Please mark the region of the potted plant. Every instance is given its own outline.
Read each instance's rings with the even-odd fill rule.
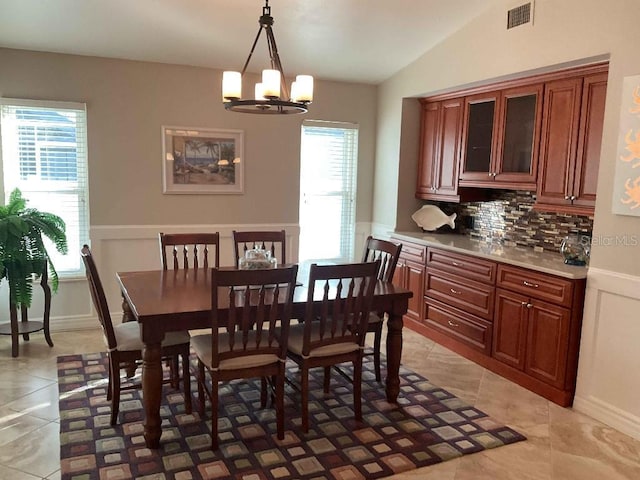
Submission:
[[[6,278],[9,284],[10,295],[9,299],[12,306],[31,307],[34,275],[36,279],[42,275],[46,264],[48,264],[52,290],[56,291],[58,287],[58,276],[45,247],[43,240],[43,235],[52,241],[57,251],[63,254],[67,252],[67,242],[64,222],[59,216],[32,208],[26,208],[26,202],[18,188],[11,193],[8,204],[0,206],[0,281]]]

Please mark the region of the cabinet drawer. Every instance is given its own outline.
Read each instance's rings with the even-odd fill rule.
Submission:
[[[400,254],[401,258],[419,263],[424,264],[425,258],[426,247],[421,245],[409,243],[403,241],[396,238],[391,239],[402,244],[402,248]]]
[[[572,303],[573,288],[574,286],[572,281],[541,273],[510,266],[500,265],[498,268],[498,273],[497,286],[560,305],[570,307]]]
[[[429,298],[425,298],[425,317],[424,321],[428,326],[478,350],[489,355],[491,350],[492,326],[490,323]]]
[[[459,275],[465,278],[489,284],[494,284],[496,276],[497,263],[491,261],[438,249],[429,248],[427,251],[427,267],[434,268],[447,272]]]
[[[464,311],[481,317],[487,320],[492,320],[493,316],[495,291],[494,287],[462,278],[442,272],[431,271],[427,268],[425,284],[425,295],[429,296],[447,304],[458,308]]]

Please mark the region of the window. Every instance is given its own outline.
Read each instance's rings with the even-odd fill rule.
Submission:
[[[28,202],[27,206],[58,215],[65,221],[69,253],[63,256],[57,252],[51,242],[46,245],[59,276],[71,276],[83,272],[79,252],[83,244],[88,242],[87,157],[86,122],[85,104],[21,100],[0,98],[0,119],[1,155],[4,184],[5,202],[14,188],[19,188]]]
[[[352,261],[354,253],[356,184],[358,132],[358,125],[334,122],[304,121],[302,127],[301,151],[300,214],[300,234],[299,257],[301,262],[317,260],[341,262]]]

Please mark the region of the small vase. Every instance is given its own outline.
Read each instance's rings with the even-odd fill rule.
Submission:
[[[564,238],[561,244],[560,251],[563,255],[565,264],[579,266],[584,266],[587,264],[589,257],[589,246],[588,237],[583,236],[576,234],[570,235]]]

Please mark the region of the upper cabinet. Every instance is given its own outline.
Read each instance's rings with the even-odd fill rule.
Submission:
[[[565,213],[592,215],[594,211],[607,84],[607,73],[599,73],[586,76],[548,82],[545,86],[545,98],[543,112],[543,122],[540,151],[540,168],[535,209]]]
[[[459,202],[458,189],[458,172],[460,139],[462,112],[462,99],[451,99],[446,101],[434,102],[424,102],[422,108],[420,158],[418,170],[416,193],[416,198]]]
[[[536,191],[535,209],[560,213],[592,215],[595,202],[607,83],[608,64],[602,63],[523,78],[422,99],[421,139],[416,198],[454,202],[481,198],[485,188]]]
[[[542,91],[542,84],[535,84],[479,94],[465,97],[465,105],[462,138],[462,157],[460,171],[460,186],[529,190],[536,189],[537,153],[541,117]]]

